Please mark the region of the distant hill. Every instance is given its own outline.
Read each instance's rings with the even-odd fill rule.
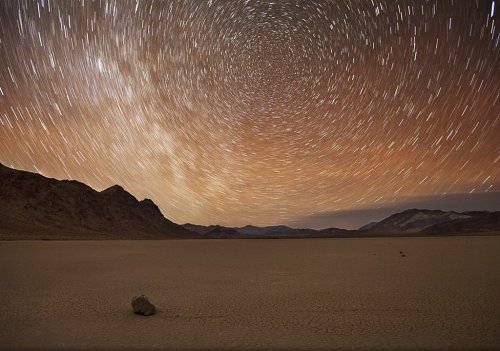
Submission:
[[[485,211],[465,212],[461,213],[452,211],[447,212],[438,210],[415,209],[411,209],[398,213],[394,214],[379,222],[371,223],[360,228],[359,232],[372,235],[377,234],[392,234],[396,235],[413,234],[433,234],[438,235],[459,234],[477,232],[491,232],[500,231],[500,212],[489,212]]]
[[[69,239],[73,238],[112,239],[128,238],[133,239],[196,238],[201,236],[166,219],[153,201],[146,199],[139,201],[132,195],[117,185],[100,192],[78,181],[56,180],[34,173],[12,169],[0,164],[0,237],[7,239]]]
[[[495,212],[464,212],[463,214],[469,216],[462,218],[456,219],[452,221],[444,222],[431,226],[423,230],[422,232],[428,234],[440,234],[453,233],[460,234],[476,232],[500,232],[500,211]]]
[[[202,235],[221,238],[305,238],[328,237],[335,236],[339,237],[344,236],[349,236],[354,232],[349,230],[334,228],[319,230],[305,228],[301,229],[292,228],[283,225],[260,227],[251,225],[247,225],[243,227],[226,227],[218,225],[201,226],[188,223],[183,225],[187,229],[198,233]]]

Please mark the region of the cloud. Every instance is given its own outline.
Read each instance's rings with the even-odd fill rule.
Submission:
[[[390,205],[371,208],[336,211],[318,213],[298,218],[288,223],[289,226],[297,228],[312,228],[319,229],[331,227],[350,229],[356,229],[368,223],[375,221],[379,221],[395,213],[403,211],[410,208],[431,209],[436,209],[459,212],[477,210],[500,211],[500,192],[491,192],[489,193],[463,193],[428,196],[409,198]]]

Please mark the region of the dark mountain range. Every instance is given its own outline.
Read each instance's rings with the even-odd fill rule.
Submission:
[[[207,226],[191,224],[178,225],[166,219],[153,201],[149,199],[139,201],[132,195],[117,185],[99,192],[80,182],[47,178],[39,174],[11,169],[0,164],[0,239],[158,239],[181,238],[310,238],[333,237],[422,236],[483,233],[500,234],[500,212],[489,212],[481,211],[460,213],[451,211],[447,212],[437,210],[413,209],[394,214],[379,222],[372,222],[356,230],[329,228],[321,230],[291,228],[283,225],[262,227],[249,225],[242,227],[226,227],[218,225]]]
[[[360,228],[358,232],[364,233],[372,235],[377,234],[393,234],[397,235],[412,234],[435,234],[439,235],[458,234],[477,232],[491,232],[500,231],[500,212],[491,212],[483,211],[465,212],[461,213],[452,211],[447,212],[438,210],[415,209],[411,209],[402,212],[394,214],[379,222],[371,223]]]
[[[403,212],[394,214],[379,222],[372,222],[362,227],[358,230],[350,230],[335,228],[329,228],[321,230],[307,229],[297,229],[284,226],[276,226],[260,227],[249,225],[242,227],[225,227],[218,225],[205,226],[190,224],[183,224],[185,228],[205,236],[210,236],[222,238],[309,238],[332,237],[368,237],[391,236],[412,236],[445,235],[476,233],[495,233],[500,234],[500,212],[491,212],[481,211],[460,213],[451,211],[447,212],[437,210],[411,209]]]
[[[468,216],[466,215],[454,212],[445,212],[438,210],[412,209],[394,214],[379,222],[362,227],[361,230],[374,232],[395,233],[415,233],[432,226],[438,224],[451,221],[457,219],[468,218]]]
[[[302,238],[323,237],[347,235],[353,231],[335,228],[330,228],[322,230],[306,229],[308,228],[301,229],[291,228],[283,225],[260,227],[251,225],[247,225],[243,227],[226,227],[218,225],[203,226],[188,223],[183,225],[184,228],[193,231],[202,235],[221,238]]]
[[[47,178],[39,174],[11,169],[0,164],[0,235],[6,238],[31,238],[35,239],[46,238],[124,238],[147,239],[180,238],[195,238],[200,236],[166,219],[154,202],[148,199],[140,201],[121,187],[116,185],[99,192],[80,182]]]

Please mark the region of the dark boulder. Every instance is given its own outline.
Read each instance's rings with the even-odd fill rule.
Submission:
[[[145,316],[149,316],[155,314],[156,310],[155,306],[151,303],[145,295],[138,296],[134,297],[133,298],[131,304],[135,314],[140,314]]]

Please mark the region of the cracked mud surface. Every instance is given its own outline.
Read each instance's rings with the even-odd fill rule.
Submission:
[[[235,349],[239,350],[354,349],[500,349],[500,237],[439,237],[435,238],[392,238],[358,239],[149,241],[80,241],[0,242],[0,298],[0,349],[163,349]],[[134,315],[130,307],[131,297],[145,293],[158,308],[158,314],[150,317]]]

